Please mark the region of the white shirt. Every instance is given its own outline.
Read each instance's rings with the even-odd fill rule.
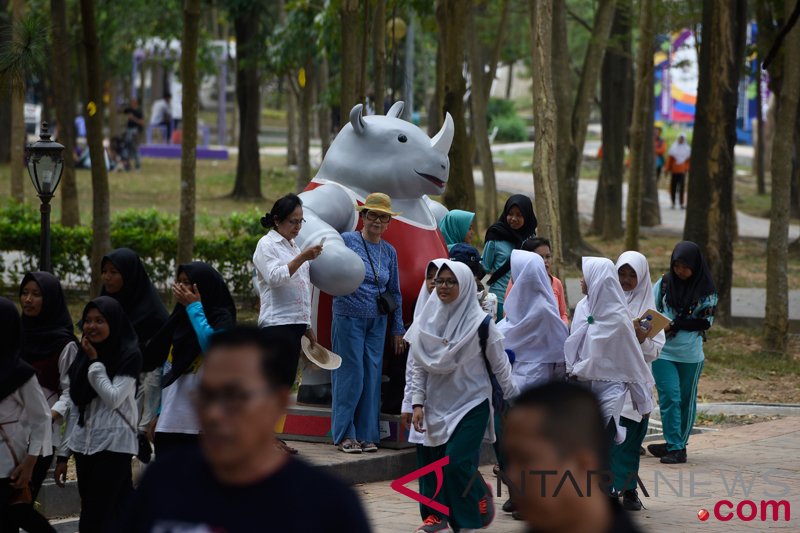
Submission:
[[[90,364],[88,371],[88,381],[98,394],[86,407],[84,413],[84,426],[78,425],[79,409],[72,403],[67,422],[66,438],[59,451],[59,456],[67,456],[71,452],[90,455],[103,451],[136,454],[138,450],[138,442],[135,428],[138,423],[138,411],[135,399],[136,379],[131,376],[116,376],[110,380],[102,362],[95,361]]]
[[[200,434],[200,427],[191,398],[200,381],[201,372],[183,374],[167,387],[162,390],[162,408],[156,427],[156,432],[165,433]],[[164,373],[168,372],[167,368]]]
[[[163,98],[155,101],[152,106],[150,125],[156,125],[169,121],[171,117],[170,106]]]
[[[262,327],[293,324],[311,324],[311,298],[310,263],[305,261],[292,276],[289,272],[288,263],[301,253],[300,248],[292,241],[287,240],[273,229],[259,241],[253,256],[253,262],[256,268],[256,289],[260,297],[261,304],[258,325]]]
[[[45,452],[49,455],[51,451],[51,421],[50,410],[35,374],[14,392],[0,401],[0,425],[7,436],[18,460],[23,461],[28,455],[39,456]],[[2,433],[0,433],[0,478],[9,478],[16,465]]]
[[[44,387],[42,389],[51,410],[60,414],[63,419],[57,420],[53,420],[52,429],[52,446],[56,448],[60,447],[62,442],[62,436],[61,427],[62,423],[67,417],[70,407],[72,403],[69,396],[69,369],[74,361],[78,350],[78,344],[73,341],[66,344],[59,356],[58,365],[59,370],[61,394]],[[45,455],[49,455],[46,449]]]

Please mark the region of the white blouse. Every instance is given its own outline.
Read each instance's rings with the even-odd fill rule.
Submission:
[[[53,419],[52,436],[52,447],[57,448],[61,447],[62,437],[61,427],[69,412],[70,407],[72,403],[69,397],[69,369],[74,361],[78,351],[78,346],[76,342],[72,341],[65,345],[59,357],[58,364],[60,380],[61,395],[43,386],[42,389],[51,410],[61,415],[61,419]],[[46,456],[51,454],[47,451],[45,451]]]
[[[72,404],[71,398],[65,438],[58,452],[59,456],[68,456],[70,452],[90,455],[103,451],[136,454],[138,450],[138,442],[135,429],[138,423],[138,411],[135,398],[136,386],[136,378],[131,376],[116,376],[110,380],[102,362],[94,361],[88,368],[88,381],[98,394],[85,408],[83,426],[78,425],[79,409]]]
[[[5,434],[0,433],[0,478],[9,478],[15,467],[15,462],[8,446],[10,445],[19,461],[23,461],[28,455],[38,456],[44,453],[50,455],[52,435],[50,410],[35,374],[14,392],[0,401],[0,424]],[[11,441],[6,444],[5,435]]]
[[[288,265],[301,251],[294,241],[287,240],[276,231],[273,230],[259,240],[253,258],[256,271],[255,287],[260,297],[260,312],[258,322],[259,327],[293,324],[311,324],[311,295],[310,266],[309,262],[304,262],[293,275],[290,275]]]

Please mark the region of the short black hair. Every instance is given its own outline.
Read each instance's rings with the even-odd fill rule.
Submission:
[[[230,348],[253,347],[258,350],[261,358],[260,365],[261,372],[270,387],[283,388],[287,386],[283,378],[284,361],[289,357],[292,350],[292,341],[284,335],[266,330],[253,326],[238,325],[228,330],[219,331],[210,337],[207,352],[219,348]]]
[[[290,193],[276,200],[270,212],[266,213],[261,219],[262,226],[266,228],[274,228],[279,223],[286,219],[299,206],[303,205],[302,201],[298,195]]]
[[[540,434],[555,445],[561,455],[568,455],[582,449],[590,449],[596,456],[602,468],[607,468],[610,451],[610,441],[598,400],[591,390],[583,386],[566,382],[551,382],[524,390],[514,401],[512,411],[524,409],[539,409],[544,411],[544,419],[539,430]]]
[[[542,246],[546,246],[552,250],[550,240],[542,237],[533,237],[528,239],[527,239],[522,243],[521,248],[522,250],[531,252],[535,252],[535,250]]]

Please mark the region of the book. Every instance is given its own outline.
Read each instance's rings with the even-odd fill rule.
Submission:
[[[653,309],[648,309],[642,316],[634,320],[634,326],[637,327],[640,321],[649,315],[653,317],[650,322],[651,328],[647,335],[648,338],[652,338],[667,327],[672,320],[657,311]]]

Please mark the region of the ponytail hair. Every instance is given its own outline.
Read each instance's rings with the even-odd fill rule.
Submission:
[[[291,215],[296,208],[303,205],[301,200],[298,195],[291,193],[278,199],[272,207],[271,211],[267,212],[260,220],[262,226],[269,229],[273,229],[281,222]]]

